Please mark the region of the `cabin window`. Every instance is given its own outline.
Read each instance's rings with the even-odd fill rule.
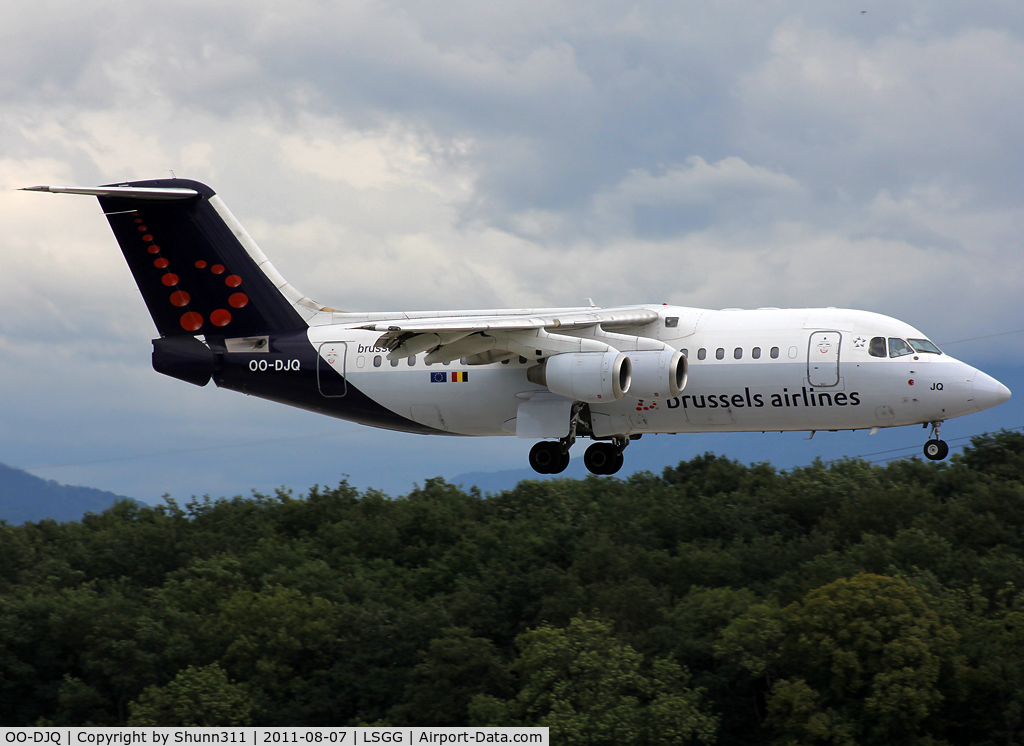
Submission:
[[[883,337],[873,337],[869,344],[869,355],[876,357],[884,358],[887,357],[886,348],[886,339]]]
[[[451,363],[451,361],[446,361],[442,364],[445,366],[449,366]]]
[[[373,366],[377,368],[381,367],[382,363],[382,357],[379,355],[375,355],[373,359]]]
[[[426,366],[430,366],[434,363],[427,361],[425,358],[424,363]]]
[[[716,353],[716,359],[721,360],[723,360],[725,356],[725,352],[724,348],[717,348]]]
[[[751,353],[751,357],[756,360],[760,358],[761,354],[761,347],[753,347]]]
[[[795,359],[799,353],[797,346],[791,346],[789,349],[788,354],[791,359]]]
[[[501,363],[506,365],[510,363],[510,358],[507,358],[503,360],[502,359]]]
[[[897,338],[889,338],[888,343],[889,356],[893,358],[913,354],[914,350],[905,340]]]
[[[706,359],[707,351],[705,348],[699,348],[697,356],[698,360],[704,360]]]
[[[416,363],[416,356],[410,356],[407,358],[407,362],[410,367],[413,367]]]
[[[742,359],[743,351],[741,347],[738,347],[734,349],[734,359],[738,360]]]
[[[398,367],[399,363],[399,359],[395,358],[397,359],[394,359],[390,360],[390,363],[391,367]]]
[[[907,341],[914,350],[919,353],[942,354],[941,350],[929,340],[925,339],[908,339]]]
[[[467,358],[463,357],[464,358],[460,358],[460,365],[462,365],[464,366],[468,364],[467,362]]]
[[[779,357],[780,351],[778,347],[772,347],[770,351],[770,356],[772,359],[776,359]]]
[[[684,348],[680,350],[680,351],[683,356],[683,357],[688,358],[688,349]]]

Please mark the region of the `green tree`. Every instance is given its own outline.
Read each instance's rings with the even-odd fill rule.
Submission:
[[[990,719],[993,735],[1001,735],[1002,743],[1019,744],[1024,714],[1024,633],[1024,596],[1010,584],[991,601],[983,596],[978,585],[955,596],[960,613],[955,616],[962,639],[961,650],[965,659],[961,675],[964,685],[963,697],[969,704],[972,714],[985,712]]]
[[[700,702],[701,692],[690,687],[687,674],[679,665],[667,659],[657,659],[645,670],[643,656],[629,646],[618,643],[608,625],[600,621],[577,617],[564,630],[544,625],[517,638],[520,655],[511,668],[522,677],[523,687],[515,698],[503,701],[485,694],[474,698],[469,711],[473,724],[524,724],[550,727],[552,742],[583,746],[602,744],[677,744],[697,741],[712,743],[718,720],[703,710]]]
[[[778,735],[777,744],[888,744],[915,743],[925,722],[936,713],[943,699],[939,684],[944,665],[951,672],[959,635],[942,621],[917,590],[901,578],[862,574],[825,585],[776,614],[756,605],[722,634],[719,651],[738,660],[756,675],[763,675],[768,682],[767,723]],[[776,651],[771,651],[773,638],[780,643]],[[782,624],[768,623],[775,618]]]
[[[421,660],[413,670],[411,680],[405,689],[404,701],[389,711],[387,720],[395,725],[448,726],[465,725],[468,721],[468,708],[471,698],[482,693],[506,698],[512,694],[512,676],[502,662],[497,650],[490,640],[472,636],[471,630],[463,628],[451,628],[444,631],[441,637],[431,640],[428,649],[420,653]]]
[[[255,703],[245,687],[231,682],[225,671],[215,664],[198,668],[190,666],[180,673],[169,683],[162,687],[147,687],[137,701],[129,704],[130,714],[128,726],[220,726],[251,725],[255,708]]]

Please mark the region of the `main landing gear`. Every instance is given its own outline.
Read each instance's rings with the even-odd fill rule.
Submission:
[[[611,442],[597,442],[588,447],[584,455],[584,464],[591,473],[598,475],[611,475],[616,473],[622,468],[624,461],[622,451],[629,442],[628,438],[618,436]],[[536,472],[543,474],[557,474],[563,472],[571,462],[567,443],[568,437],[558,441],[542,441],[535,444],[529,453],[529,463]]]
[[[536,472],[543,474],[557,474],[563,472],[570,463],[569,451],[576,440],[577,428],[584,413],[584,405],[578,401],[573,407],[570,423],[569,434],[557,441],[542,441],[535,444],[529,453],[529,463]],[[622,453],[631,440],[641,437],[638,433],[632,436],[620,435],[611,436],[610,442],[594,442],[584,453],[584,463],[590,472],[597,475],[611,475],[616,473],[622,468],[624,460]],[[583,433],[592,436],[588,422],[584,420],[582,427]]]
[[[617,473],[624,463],[623,450],[629,442],[628,438],[618,436],[609,443],[603,442],[594,443],[587,449],[584,455],[584,464],[591,473],[598,475],[611,475]]]
[[[583,403],[576,402],[573,407],[570,422],[569,433],[558,441],[542,441],[535,444],[532,448],[529,455],[529,463],[536,472],[543,474],[557,474],[563,472],[568,466],[570,462],[569,450],[575,442],[577,429],[583,409]]]
[[[930,460],[938,461],[946,458],[949,452],[949,448],[946,442],[940,439],[941,421],[936,421],[931,423],[931,428],[930,439],[924,444],[924,456]]]
[[[543,474],[558,474],[565,470],[570,462],[570,456],[567,448],[563,450],[562,441],[542,441],[535,444],[529,453],[529,464],[537,472]]]

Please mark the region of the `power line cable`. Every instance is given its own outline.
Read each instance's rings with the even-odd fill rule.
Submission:
[[[910,458],[918,456],[918,446],[907,446],[904,447],[866,454],[861,454],[854,457],[860,459],[865,459],[870,456],[881,455],[891,453],[898,453],[901,451],[915,451],[903,455],[893,456],[881,459],[867,461],[868,464],[872,464],[887,463],[892,461]],[[968,444],[962,442],[988,433],[976,433],[972,435],[963,436],[947,441],[951,449],[962,448]],[[1024,426],[1009,428],[1002,428],[1008,432],[1011,432],[1024,430]],[[813,465],[804,465],[796,468],[808,468]]]
[[[949,345],[978,340],[1002,336],[1024,333],[1024,329],[1021,329],[976,337],[938,343],[941,348]]]

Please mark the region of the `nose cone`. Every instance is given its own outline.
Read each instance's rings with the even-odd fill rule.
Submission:
[[[1009,389],[997,380],[979,370],[974,376],[973,385],[973,394],[974,402],[979,411],[999,405],[1010,399],[1011,393]]]

